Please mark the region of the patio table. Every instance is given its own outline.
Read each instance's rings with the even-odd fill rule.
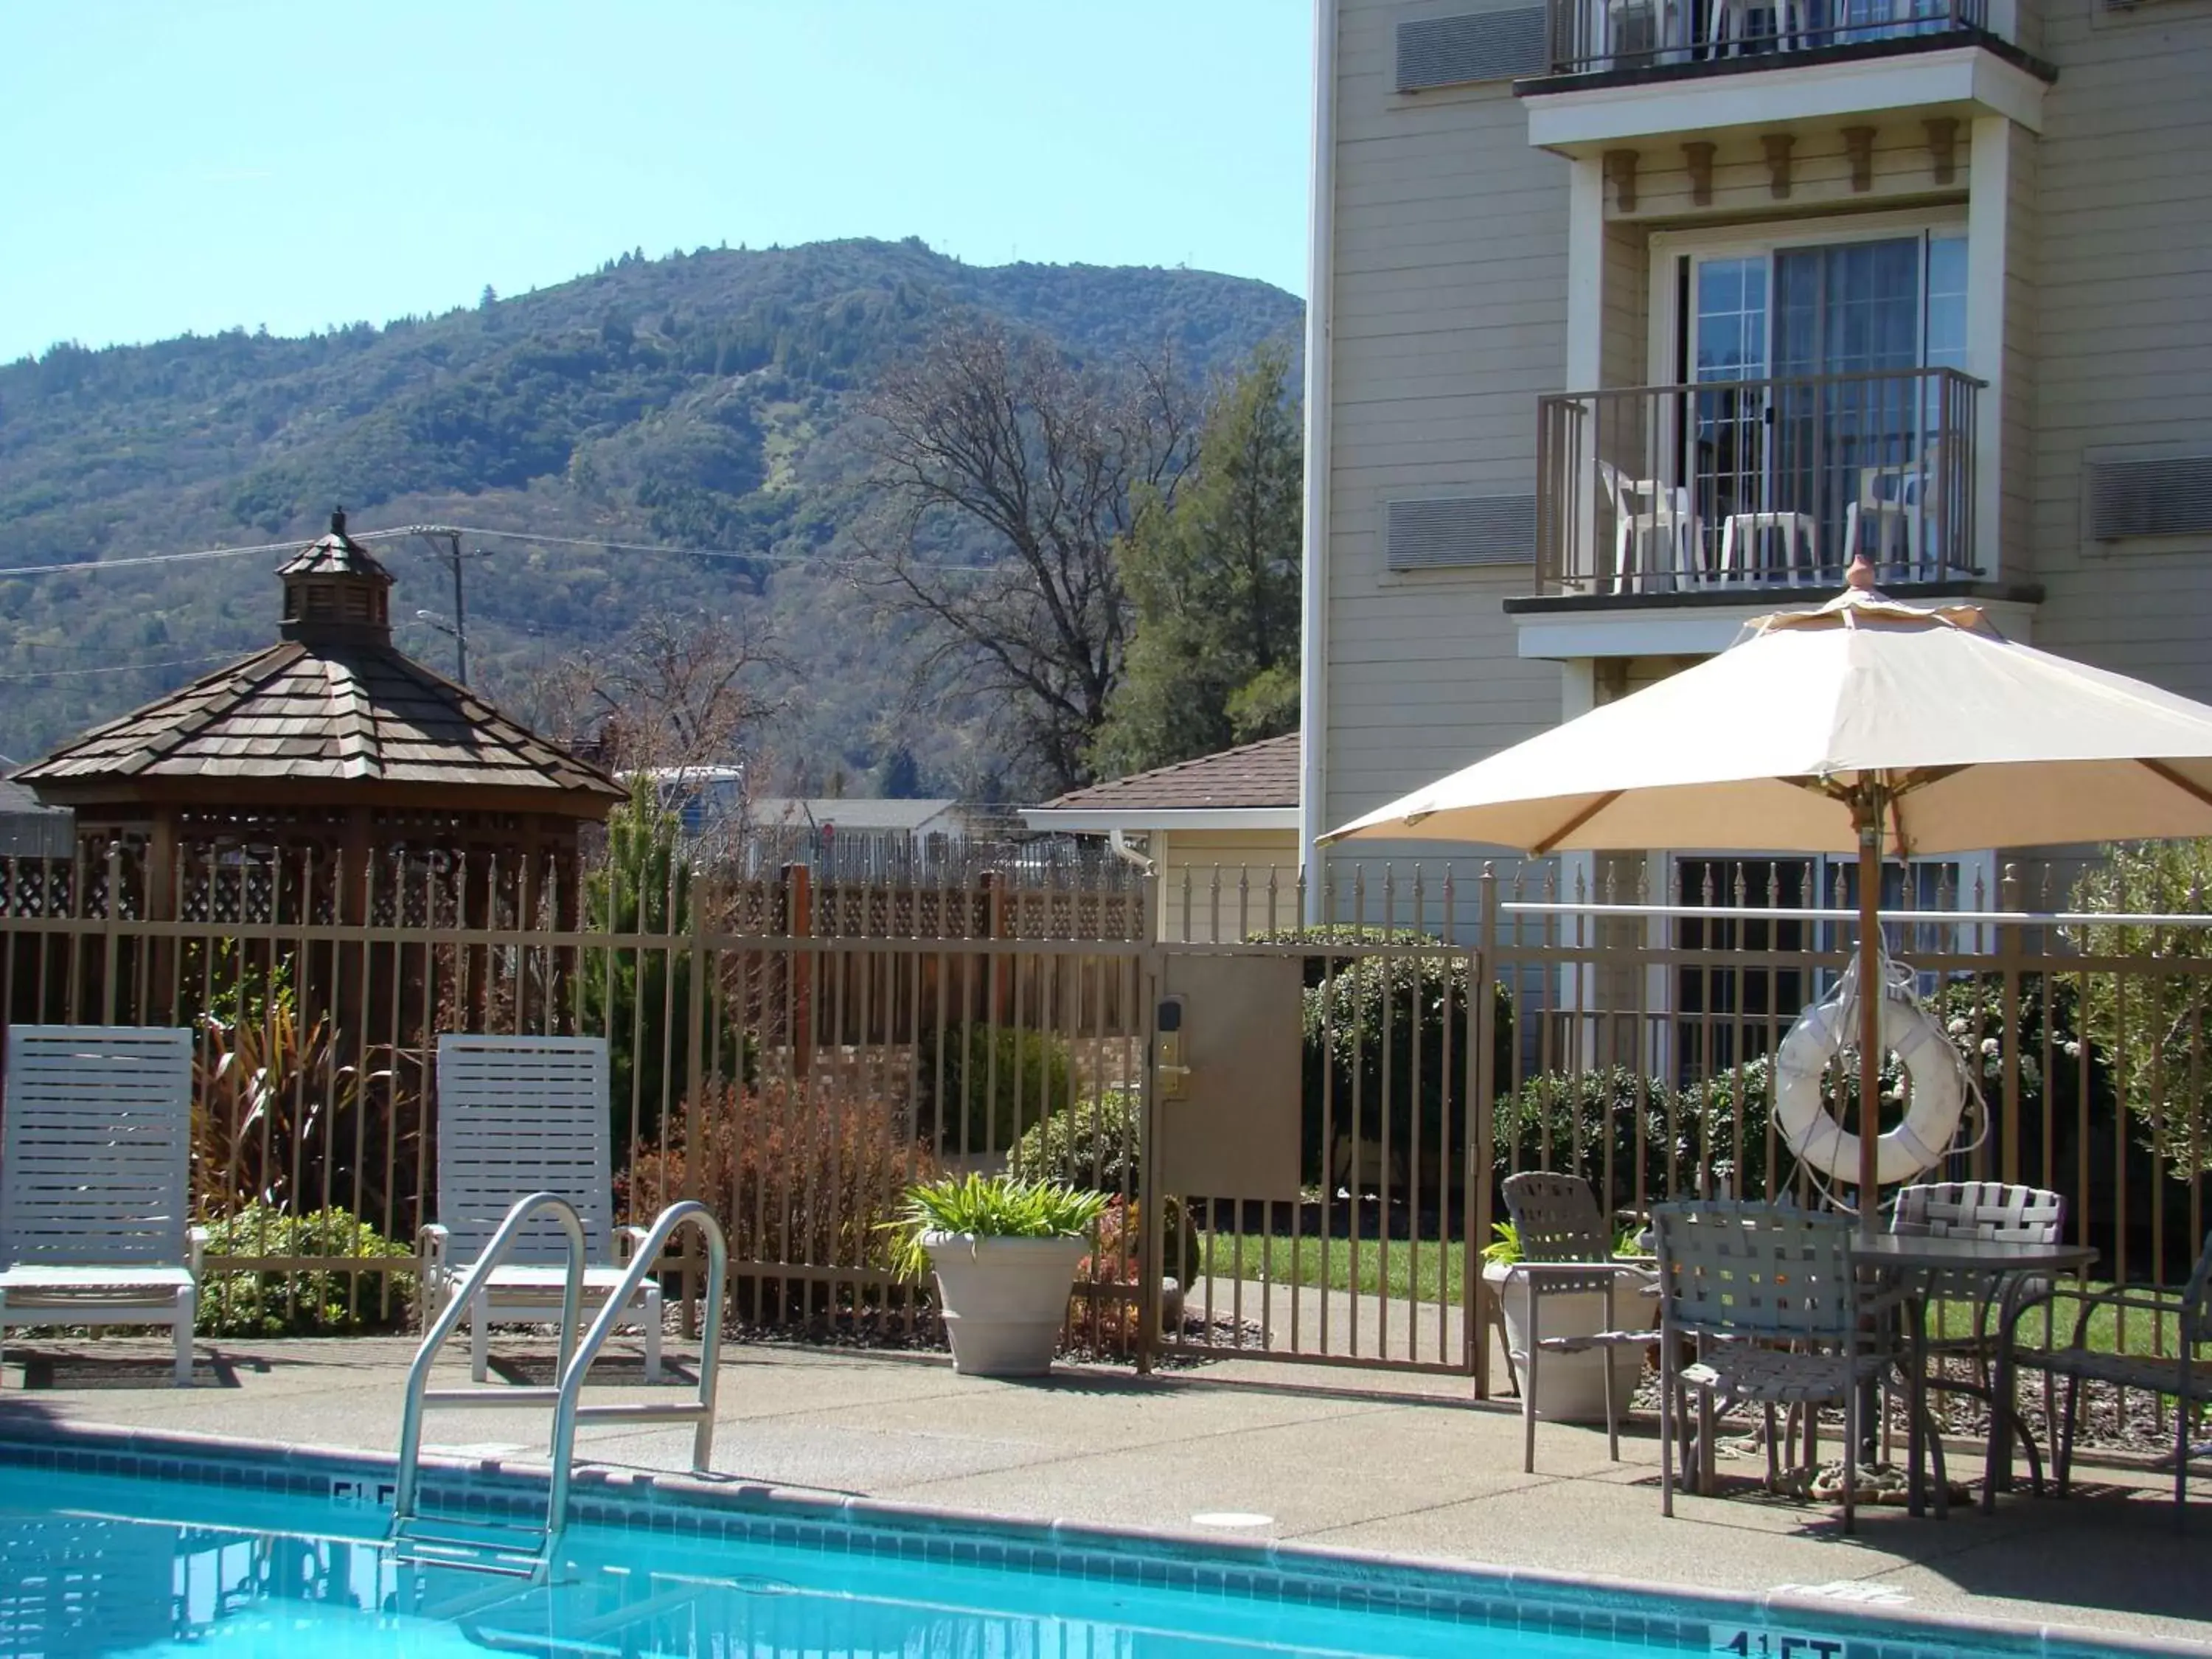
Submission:
[[[1989,1432],[1982,1504],[1984,1512],[1993,1510],[1996,1490],[2009,1486],[2014,1373],[2011,1339],[2021,1291],[2030,1281],[2084,1270],[2097,1259],[2094,1248],[2057,1243],[2021,1243],[1956,1237],[1920,1237],[1883,1233],[1856,1237],[1850,1246],[1853,1261],[1875,1271],[1900,1277],[1918,1274],[1980,1279],[1992,1285],[1996,1310]],[[1926,1370],[1926,1296],[1911,1297],[1907,1324],[1913,1396],[1908,1413],[1909,1505],[1915,1516],[1924,1510],[1922,1403]]]

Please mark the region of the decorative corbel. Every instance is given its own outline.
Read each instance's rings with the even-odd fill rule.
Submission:
[[[1954,183],[1956,176],[1957,140],[1960,122],[1956,117],[1928,117],[1923,122],[1928,147],[1931,155],[1935,182],[1941,185]]]
[[[1876,129],[1868,125],[1843,127],[1842,133],[1850,164],[1850,186],[1854,193],[1864,193],[1871,190],[1873,180],[1873,147]]]
[[[1712,142],[1692,141],[1682,145],[1691,183],[1693,204],[1701,206],[1711,205],[1713,195],[1713,168],[1717,146]]]
[[[1632,148],[1604,151],[1603,162],[1606,179],[1613,187],[1617,211],[1623,214],[1634,212],[1637,204],[1637,179],[1639,153]]]
[[[1760,139],[1769,173],[1771,196],[1778,199],[1788,198],[1791,188],[1791,158],[1795,143],[1795,136],[1786,133],[1769,133],[1762,135]]]

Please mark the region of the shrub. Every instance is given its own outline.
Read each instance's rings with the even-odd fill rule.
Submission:
[[[1008,1164],[1014,1172],[1029,1177],[1056,1180],[1083,1188],[1138,1195],[1140,1190],[1141,1100],[1134,1091],[1109,1089],[1095,1097],[1073,1102],[1031,1125],[1015,1144]]]
[[[1341,954],[1317,953],[1306,958],[1304,999],[1304,1169],[1307,1182],[1322,1181],[1328,1152],[1322,1146],[1325,1103],[1335,1137],[1356,1133],[1370,1142],[1387,1138],[1393,1147],[1443,1148],[1454,1171],[1466,1145],[1470,980],[1468,955],[1418,930],[1333,925],[1263,933],[1259,942],[1340,947]],[[1494,1086],[1510,1078],[1514,1052],[1514,1006],[1504,986],[1493,984],[1492,1030]],[[1436,955],[1379,955],[1359,947],[1382,945],[1435,946]]]
[[[2144,972],[2088,974],[2081,1023],[2094,1041],[2143,1142],[2172,1175],[2185,1179],[2212,1166],[2212,1066],[2203,1063],[2212,1041],[2212,927],[2133,926],[2110,921],[2069,930],[2081,950],[2093,956],[2148,957],[2154,966]],[[2072,896],[2077,911],[2148,915],[2202,915],[2212,884],[2212,841],[2148,842],[2106,847],[2103,862],[2083,876]]]
[[[412,1306],[415,1277],[307,1269],[264,1272],[236,1270],[210,1272],[202,1278],[195,1328],[204,1337],[356,1334],[400,1328]],[[410,1246],[386,1239],[375,1228],[339,1207],[294,1215],[256,1202],[210,1225],[209,1255],[328,1257],[340,1260],[404,1258],[415,1254]],[[376,1281],[386,1276],[388,1289]]]
[[[969,1022],[946,1026],[941,1035],[933,1025],[925,1027],[917,1054],[916,1123],[918,1133],[945,1153],[1010,1152],[1031,1126],[1066,1109],[1074,1097],[1073,1071],[1066,1047],[1050,1033]]]
[[[774,1079],[754,1091],[714,1082],[702,1097],[704,1156],[697,1170],[698,1195],[723,1228],[732,1262],[811,1264],[866,1271],[891,1269],[893,1251],[882,1224],[894,1217],[906,1187],[935,1174],[934,1160],[907,1130],[897,1103],[868,1094],[848,1098]],[[616,1182],[617,1211],[641,1222],[684,1194],[688,1170],[684,1125],[689,1107],[672,1127],[671,1144],[642,1151]]]
[[[1584,1177],[1608,1211],[1628,1208],[1638,1203],[1639,1168],[1644,1202],[1669,1195],[1669,1152],[1674,1148],[1681,1109],[1680,1097],[1662,1080],[1618,1066],[1579,1073],[1545,1073],[1525,1078],[1518,1089],[1498,1098],[1493,1115],[1493,1161],[1499,1173],[1542,1168]]]

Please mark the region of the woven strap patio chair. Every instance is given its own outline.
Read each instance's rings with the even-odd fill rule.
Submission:
[[[2021,1312],[2053,1297],[2055,1284],[2047,1276],[2021,1276],[2005,1283],[2000,1275],[1962,1271],[1917,1274],[1905,1289],[1931,1309],[1968,1309],[1969,1324],[1963,1329],[1931,1328],[1923,1350],[1931,1363],[1922,1382],[1924,1389],[1966,1395],[1993,1406],[1992,1368]],[[2026,1243],[2053,1243],[2060,1240],[2066,1211],[2063,1194],[2024,1185],[1971,1182],[1923,1184],[1904,1188],[1895,1194],[1889,1231],[1899,1236],[1973,1238]],[[2041,1492],[2043,1463],[2024,1419],[2013,1407],[2013,1432],[2027,1451],[2033,1490]],[[1936,1368],[1945,1357],[1967,1358],[1973,1367],[1969,1376]],[[2041,1365],[2040,1352],[2022,1353],[2022,1364]]]
[[[1894,1359],[1893,1345],[1881,1334],[1894,1292],[1874,1290],[1854,1267],[1849,1248],[1854,1221],[1846,1217],[1741,1201],[1692,1200],[1660,1206],[1652,1212],[1660,1275],[1662,1513],[1672,1516],[1680,1401],[1686,1393],[1718,1412],[1745,1403],[1812,1407],[1825,1401],[1841,1401],[1846,1418],[1842,1490],[1844,1528],[1852,1531],[1856,1522],[1855,1449],[1859,1443],[1862,1385],[1877,1380]],[[1704,1351],[1692,1364],[1680,1364],[1681,1345],[1695,1340]],[[1700,1440],[1701,1465],[1711,1457],[1710,1431]]]
[[[1611,1351],[1622,1347],[1647,1348],[1660,1340],[1656,1328],[1617,1329],[1610,1328],[1614,1285],[1625,1279],[1645,1287],[1654,1280],[1650,1271],[1613,1260],[1603,1218],[1589,1182],[1577,1176],[1526,1171],[1509,1177],[1503,1183],[1504,1200],[1519,1242],[1521,1259],[1509,1268],[1504,1291],[1522,1288],[1526,1294],[1525,1352],[1506,1344],[1521,1396],[1524,1426],[1524,1472],[1534,1472],[1537,1370],[1540,1355],[1600,1352],[1609,1368]],[[1541,1334],[1547,1300],[1595,1294],[1601,1299],[1607,1328]],[[1609,1455],[1619,1462],[1619,1412],[1610,1374],[1604,1389]]]
[[[2212,1446],[2191,1443],[2191,1433],[2198,1408],[2212,1403],[2212,1233],[2208,1235],[2187,1284],[2179,1292],[2127,1286],[2084,1295],[2071,1340],[2067,1347],[2034,1357],[2036,1363],[2069,1380],[2055,1462],[2058,1495],[2067,1496],[2082,1382],[2095,1381],[2164,1396],[2175,1401],[2174,1495],[2178,1516],[2185,1510],[2188,1468],[2191,1459],[2212,1453]],[[2116,1313],[2124,1309],[2137,1311],[2164,1341],[2170,1322],[2173,1352],[2141,1356],[2089,1347],[2087,1340],[2093,1319],[2100,1309]]]

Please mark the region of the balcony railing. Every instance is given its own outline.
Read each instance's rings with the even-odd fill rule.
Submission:
[[[1757,54],[1775,54],[1775,66],[1785,65],[1790,53],[1835,46],[1948,34],[1987,28],[1987,0],[1776,0],[1770,5],[1740,0],[1547,0],[1551,68],[1553,74],[1703,64]]]
[[[1834,586],[1855,554],[1863,553],[1887,583],[1952,580],[1976,575],[1973,512],[1976,399],[1983,383],[1954,369],[1709,382],[1554,395],[1539,399],[1538,592],[1549,594],[1675,594],[1789,586]]]

